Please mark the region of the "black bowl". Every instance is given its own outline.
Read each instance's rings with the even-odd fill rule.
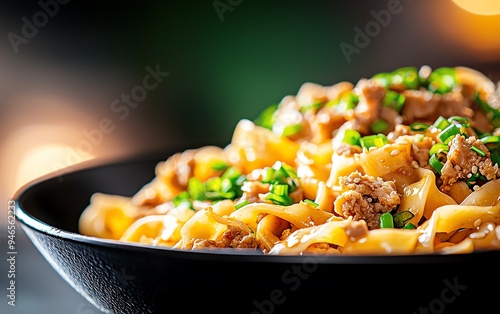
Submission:
[[[15,196],[17,218],[26,234],[54,269],[77,291],[100,310],[107,313],[164,313],[181,311],[187,314],[196,311],[222,313],[325,313],[353,312],[410,313],[463,313],[468,309],[486,312],[496,307],[500,274],[500,251],[447,255],[376,256],[272,256],[255,253],[249,254],[226,250],[214,251],[184,251],[138,244],[130,244],[80,235],[78,231],[78,219],[94,192],[131,196],[154,177],[154,166],[166,156],[146,157],[100,165],[85,165],[80,169],[61,174],[50,175],[24,186]]]

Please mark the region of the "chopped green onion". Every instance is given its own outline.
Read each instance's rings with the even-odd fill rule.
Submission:
[[[390,212],[384,212],[386,213],[381,214],[379,219],[380,223],[380,228],[394,228],[394,222],[393,217]]]
[[[486,156],[486,153],[480,149],[474,146],[471,146],[471,150],[472,150],[478,154],[482,157]]]
[[[336,107],[339,112],[345,112],[351,109],[354,109],[359,102],[359,97],[351,91],[341,96],[340,98],[333,100],[330,101],[325,104],[326,107],[331,108]]]
[[[371,126],[371,131],[374,133],[380,133],[384,132],[388,129],[389,125],[385,120],[381,119],[377,119]]]
[[[382,72],[377,74],[372,77],[372,79],[382,86],[388,89],[397,85],[404,85],[405,88],[413,90],[418,89],[420,85],[420,79],[418,74],[418,70],[414,67],[402,67],[397,69],[392,72]]]
[[[382,86],[386,88],[389,88],[392,81],[392,73],[382,72],[373,76],[372,79]]]
[[[451,92],[456,85],[457,81],[455,73],[455,69],[450,67],[440,67],[442,68],[435,69],[430,75],[428,80],[428,84],[427,88],[431,91],[438,94],[443,94]]]
[[[278,108],[280,106],[277,104],[273,104],[269,106],[263,111],[261,113],[253,122],[257,125],[271,130],[275,122],[275,119],[274,114]]]
[[[375,147],[379,148],[383,146],[388,143],[387,137],[383,134],[378,134],[376,135],[368,135],[360,138],[360,143],[361,147],[369,148],[371,147]]]
[[[272,186],[271,184],[270,192],[274,194],[282,196],[284,195],[288,195],[288,190],[289,186],[285,184],[273,184]]]
[[[355,94],[351,92],[349,93],[348,93],[344,96],[340,98],[340,100],[338,104],[339,111],[344,112],[348,111],[349,110],[354,109],[359,102],[359,97]]]
[[[448,149],[448,144],[438,143],[437,143],[433,145],[429,151],[429,155],[438,155],[443,152],[446,153],[448,152],[449,148]]]
[[[263,169],[262,177],[261,182],[264,183],[272,183],[272,182],[274,178],[274,174],[275,170],[274,169],[270,167],[267,167]]]
[[[384,106],[389,107],[400,113],[405,101],[405,96],[397,92],[391,90],[387,90],[382,102]]]
[[[498,164],[500,167],[500,155],[498,151],[490,151],[490,159],[492,160],[493,164],[494,166],[494,164]]]
[[[500,138],[499,136],[495,136],[492,135],[488,136],[487,136],[480,139],[481,142],[486,145],[487,144],[494,143],[498,143],[500,142]]]
[[[308,199],[304,199],[304,202],[308,204],[313,206],[314,207],[318,207],[319,205],[319,204],[313,201]]]
[[[205,188],[203,183],[198,179],[194,177],[193,177],[189,179],[188,184],[188,191],[191,197],[196,200],[206,200],[205,193]]]
[[[292,136],[298,133],[302,130],[302,124],[297,124],[293,125],[287,126],[283,129],[282,135],[283,137],[287,137]]]
[[[448,126],[437,135],[437,136],[441,141],[442,142],[446,144],[447,143],[456,135],[461,134],[461,131],[459,127],[455,124],[451,124]]]
[[[274,204],[286,206],[291,205],[294,203],[293,199],[287,195],[279,195],[271,193],[269,193],[266,195],[266,199],[272,201]]]
[[[235,167],[228,167],[221,177],[214,177],[210,178],[204,182],[202,182],[198,179],[194,177],[190,178],[188,182],[187,195],[184,192],[183,197],[189,200],[202,200],[217,201],[225,199],[235,199],[242,195],[241,187],[246,180],[246,176],[241,174]],[[178,197],[182,197],[180,193]]]
[[[419,132],[427,130],[429,127],[429,125],[424,123],[414,123],[410,125],[410,130],[414,132]]]
[[[355,130],[350,129],[346,129],[344,132],[344,136],[342,140],[342,142],[343,142],[350,145],[360,145],[359,143],[361,136],[359,132]]]
[[[433,124],[433,126],[440,130],[442,130],[449,126],[451,124],[447,119],[442,116],[439,116],[435,121]]]
[[[500,110],[491,106],[490,105],[487,101],[481,99],[480,95],[477,91],[474,95],[474,99],[475,101],[486,114],[491,123],[495,128],[499,128],[500,126]]]
[[[416,227],[413,223],[409,222],[403,226],[403,229],[416,229]]]
[[[462,125],[462,126],[467,128],[470,127],[470,123],[469,119],[465,118],[466,117],[457,116],[453,116],[447,119],[449,123],[452,123],[457,122]]]
[[[229,166],[226,162],[222,161],[213,161],[210,165],[211,169],[218,171],[226,170]]]
[[[297,174],[293,168],[287,164],[285,163],[279,163],[279,167],[278,170],[280,170],[283,174],[285,177],[290,178],[294,178],[294,179],[298,178],[297,175]]]
[[[429,159],[429,163],[434,170],[439,174],[441,174],[441,171],[444,165],[443,164],[438,158],[436,154],[433,154]]]
[[[466,182],[469,187],[471,187],[476,184],[478,180],[486,181],[486,177],[479,172],[478,172],[474,174],[469,178],[467,178]]]
[[[397,69],[393,72],[392,83],[393,84],[403,84],[406,88],[407,89],[414,90],[418,89],[419,85],[419,80],[418,69],[414,67],[404,67]]]
[[[299,110],[302,113],[309,111],[313,110],[312,111],[316,112],[323,107],[323,102],[318,102],[309,105],[301,106]]]
[[[219,177],[212,177],[214,178],[209,178],[205,183],[205,190],[214,192],[215,191],[221,191],[222,189],[222,182],[223,180]],[[230,182],[229,180],[229,184],[231,184]]]
[[[235,209],[237,210],[249,204],[249,201],[248,200],[244,200],[234,205]]]
[[[402,228],[408,220],[412,219],[414,216],[415,215],[411,212],[407,210],[408,211],[403,211],[399,212],[394,215],[394,226],[397,228]]]
[[[175,207],[184,207],[189,208],[194,210],[193,206],[190,200],[190,196],[188,192],[186,191],[180,192],[177,196],[172,199],[172,203],[173,203]]]

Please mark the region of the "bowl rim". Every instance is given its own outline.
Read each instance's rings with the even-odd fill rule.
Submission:
[[[20,204],[24,195],[32,189],[57,179],[61,176],[71,175],[96,169],[121,165],[160,160],[159,156],[144,154],[127,158],[120,158],[97,161],[93,160],[82,162],[70,168],[58,170],[36,178],[21,186],[14,194],[12,198],[15,210],[14,214],[17,222],[19,222],[24,230],[28,228],[43,235],[85,245],[122,250],[130,250],[147,253],[179,257],[177,258],[194,259],[206,258],[213,259],[231,259],[231,261],[247,261],[269,263],[275,262],[282,263],[297,263],[312,262],[331,264],[413,264],[461,262],[468,260],[472,261],[476,258],[487,258],[491,256],[500,256],[500,250],[487,250],[468,253],[441,254],[437,253],[403,254],[360,254],[338,255],[267,255],[258,250],[244,251],[246,250],[224,249],[220,248],[214,249],[186,250],[178,249],[165,246],[155,246],[142,243],[128,242],[85,235],[54,227],[25,211]]]

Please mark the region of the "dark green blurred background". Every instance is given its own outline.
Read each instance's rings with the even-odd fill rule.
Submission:
[[[73,1],[59,5],[56,11],[27,43],[19,44],[17,54],[10,39],[14,34],[21,35],[25,19],[29,21],[42,9],[39,1],[3,1],[0,5],[0,159],[0,190],[2,218],[7,216],[7,201],[21,185],[41,174],[54,170],[51,163],[58,160],[64,165],[70,151],[87,139],[84,134],[97,128],[101,119],[110,119],[116,127],[89,150],[97,161],[180,148],[228,144],[238,121],[243,118],[254,119],[266,107],[296,93],[305,81],[329,85],[345,80],[355,83],[359,78],[405,66],[470,66],[497,81],[500,73],[500,15],[479,16],[462,10],[450,0],[412,0],[291,1],[223,0],[216,2],[220,11],[227,4],[231,8],[220,15],[212,0],[158,1]],[[18,307],[7,306],[5,296],[0,301],[0,313],[98,313],[95,309],[59,277],[18,229]],[[148,66],[170,73],[123,121],[110,109],[113,101],[140,84]],[[359,51],[346,58],[341,48],[342,43],[355,46],[359,30],[366,32],[368,26],[375,27]],[[390,15],[385,26],[373,16],[388,10],[389,5],[397,5],[398,13]],[[1,246],[5,248],[6,224],[0,226]],[[4,262],[0,277],[3,285],[7,267]],[[48,148],[62,148],[62,155]],[[41,0],[46,4],[55,0]]]
[[[344,80],[355,82],[361,77],[407,65],[469,65],[494,75],[499,61],[474,56],[438,28],[453,28],[452,11],[458,9],[448,0],[448,5],[434,4],[428,0],[415,1],[401,0],[399,6],[401,13],[392,15],[389,24],[381,29],[359,53],[351,55],[348,63],[339,45],[343,42],[354,45],[356,27],[364,30],[367,23],[375,21],[371,11],[387,10],[390,1],[357,0],[349,1],[220,1],[220,3],[240,3],[222,14],[222,21],[212,1],[182,1],[148,1],[132,2],[72,1],[59,7],[59,11],[28,44],[21,44],[16,55],[6,39],[2,42],[7,62],[7,79],[13,86],[6,91],[14,97],[27,89],[48,90],[83,100],[87,107],[80,109],[100,117],[107,115],[113,99],[140,82],[146,65],[158,65],[170,75],[125,122],[128,127],[120,127],[116,134],[138,125],[142,131],[130,135],[130,145],[140,142],[141,149],[155,149],[180,143],[196,146],[208,143],[225,144],[230,140],[231,133],[239,118],[255,118],[262,109],[287,95],[296,93],[303,82],[309,81],[328,85]],[[41,9],[37,2],[17,1],[2,9],[4,32],[20,33],[22,16],[30,17]]]

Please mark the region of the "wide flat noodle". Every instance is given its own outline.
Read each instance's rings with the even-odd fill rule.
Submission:
[[[420,168],[418,171],[421,176],[420,180],[405,187],[401,204],[397,212],[410,211],[415,216],[408,221],[417,226],[422,217],[429,219],[433,211],[439,206],[455,204],[457,203],[449,196],[439,191],[436,185],[436,178],[434,173],[428,169]]]
[[[256,230],[258,217],[260,213],[267,214],[271,214],[281,218],[289,222],[299,228],[303,228],[324,223],[334,215],[302,202],[287,206],[280,206],[272,204],[262,203],[253,203],[245,206],[233,212],[230,216],[231,217],[242,221],[253,230]]]

